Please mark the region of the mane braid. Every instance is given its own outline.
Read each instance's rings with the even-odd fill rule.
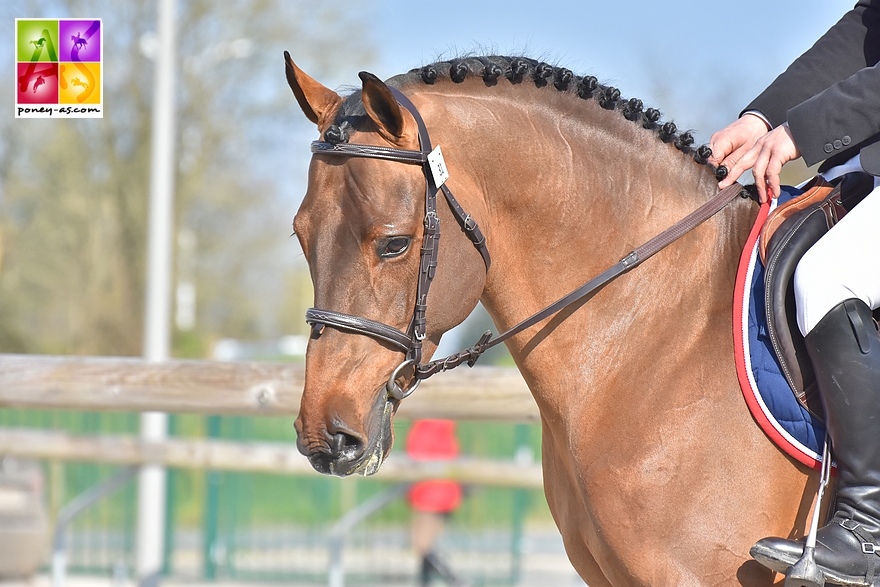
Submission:
[[[502,78],[513,84],[534,83],[538,88],[551,87],[560,92],[569,92],[584,100],[596,99],[598,104],[606,110],[617,111],[626,119],[654,132],[659,140],[693,156],[694,162],[706,166],[712,150],[706,145],[693,148],[694,139],[691,131],[679,132],[674,122],[661,122],[661,112],[653,108],[645,109],[641,100],[635,98],[623,99],[618,88],[601,84],[594,76],[577,76],[570,70],[522,56],[494,56],[470,56],[432,63],[389,79],[386,83],[390,86],[399,88],[412,83],[432,85],[440,78],[446,77],[455,83],[461,83],[469,77],[480,77],[486,86],[496,86]],[[348,141],[352,131],[366,121],[366,114],[360,98],[361,90],[357,90],[345,99],[332,125],[324,131],[324,140],[333,143],[343,143]],[[710,166],[717,178],[722,179],[726,174],[726,168]]]

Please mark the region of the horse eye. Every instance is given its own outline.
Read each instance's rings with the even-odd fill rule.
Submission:
[[[411,237],[391,237],[391,238],[380,240],[378,248],[378,253],[381,258],[392,258],[401,255],[408,250],[411,241]]]

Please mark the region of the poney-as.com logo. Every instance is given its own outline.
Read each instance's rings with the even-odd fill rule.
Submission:
[[[17,117],[103,118],[102,65],[102,24],[100,19],[16,19],[16,67],[17,75],[15,113]]]

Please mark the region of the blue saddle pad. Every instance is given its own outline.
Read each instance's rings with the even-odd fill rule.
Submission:
[[[825,436],[824,423],[813,416],[798,402],[782,372],[770,340],[766,320],[764,282],[765,270],[758,254],[758,236],[768,214],[776,203],[763,205],[741,258],[737,279],[734,309],[734,322],[737,370],[743,394],[755,420],[768,436],[784,451],[801,462],[815,468],[820,468]],[[777,202],[781,204],[802,193],[795,188],[784,186]]]

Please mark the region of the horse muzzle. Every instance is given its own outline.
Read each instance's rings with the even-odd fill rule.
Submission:
[[[364,453],[365,442],[357,436],[347,433],[339,432],[335,434],[329,434],[326,443],[321,443],[316,447],[311,443],[302,442],[302,436],[297,437],[297,447],[302,454],[307,457],[310,463],[315,470],[323,474],[343,477],[351,474]]]
[[[314,469],[322,474],[345,477],[355,474],[369,476],[376,473],[390,450],[393,440],[391,423],[394,407],[391,401],[383,401],[380,412],[373,417],[374,425],[370,426],[366,436],[338,426],[334,427],[335,432],[325,431],[318,440],[313,440],[297,426],[297,449],[307,458]]]

